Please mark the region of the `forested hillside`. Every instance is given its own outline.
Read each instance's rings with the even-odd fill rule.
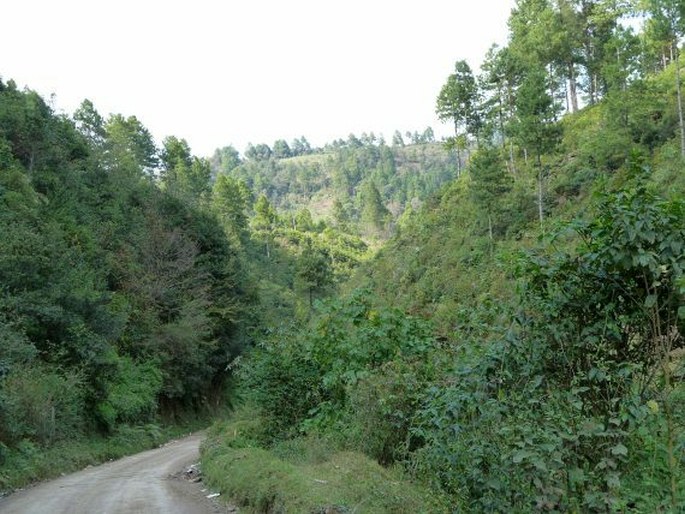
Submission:
[[[281,329],[293,319],[301,320],[308,317],[315,300],[332,294],[349,279],[355,269],[370,257],[397,229],[397,225],[422,205],[426,198],[456,176],[457,155],[436,141],[430,128],[421,133],[406,133],[408,144],[399,132],[394,135],[391,147],[373,134],[350,135],[347,140],[337,140],[321,148],[312,148],[304,136],[289,144],[283,140],[276,141],[271,148],[268,144],[249,145],[243,157],[231,145],[217,149],[209,161],[214,179],[213,204],[227,231],[246,251],[248,269],[255,282],[262,308],[259,324],[268,330]],[[237,226],[242,235],[234,232]]]
[[[87,100],[72,119],[56,114],[34,91],[21,91],[11,82],[0,82],[0,397],[0,466],[13,462],[13,457],[30,455],[62,441],[73,441],[88,434],[114,433],[126,425],[156,422],[160,415],[172,420],[175,414],[204,408],[224,400],[226,368],[244,345],[246,321],[254,299],[250,296],[236,245],[228,241],[215,215],[199,206],[205,190],[209,190],[209,163],[182,153],[172,156],[176,140],[170,139],[160,156],[147,129],[134,117],[114,115],[104,120]],[[0,485],[13,482],[15,468],[0,472]]]
[[[41,460],[66,445],[108,437],[127,449],[126,439],[160,442],[162,426],[217,412],[233,402],[232,377],[237,356],[266,333],[280,331],[309,318],[316,300],[334,293],[372,253],[367,241],[389,237],[399,213],[387,210],[393,188],[410,191],[412,203],[419,205],[427,193],[449,178],[451,157],[442,147],[415,136],[415,146],[393,150],[373,138],[352,148],[340,141],[318,155],[260,160],[249,151],[245,159],[224,149],[209,160],[194,156],[186,140],[169,135],[158,149],[149,131],[135,116],[111,115],[105,119],[87,99],[72,116],[57,114],[36,92],[18,89],[12,80],[0,82],[0,329],[0,482],[2,489],[60,471],[61,464]],[[323,186],[315,176],[319,158],[326,164],[325,183],[354,166],[356,176],[345,188],[348,200],[367,195],[346,212],[331,185]],[[65,459],[65,467],[120,453],[103,445]],[[316,220],[308,209],[314,193],[320,202],[340,209],[336,217],[324,209]],[[430,162],[426,172],[411,178],[409,171],[418,162]],[[261,187],[269,171],[275,184],[284,179],[288,187]],[[284,178],[293,172],[303,186],[299,192]],[[330,163],[344,157],[349,160],[337,167]],[[385,193],[383,198],[374,183],[375,176]]]
[[[685,396],[683,358],[685,319],[685,143],[682,111],[680,45],[685,28],[684,3],[657,0],[641,2],[519,0],[511,15],[509,44],[490,50],[478,75],[462,60],[436,97],[436,112],[456,130],[445,146],[456,156],[454,179],[398,224],[398,232],[343,285],[347,293],[319,304],[316,314],[303,328],[262,338],[238,368],[243,404],[233,418],[216,426],[205,447],[205,459],[212,482],[252,512],[679,512],[685,508]],[[398,493],[387,482],[408,484]],[[370,487],[354,487],[361,476]]]
[[[378,238],[386,239],[393,231],[393,226],[404,212],[417,209],[425,198],[457,175],[456,154],[445,149],[443,145],[435,142],[430,127],[423,134],[407,133],[408,145],[398,131],[393,138],[392,146],[387,145],[384,139],[365,134],[358,138],[353,133],[345,140],[338,140],[321,148],[312,149],[304,137],[289,145],[283,140],[275,141],[272,148],[265,144],[248,147],[243,160],[233,147],[218,148],[211,160],[215,174],[223,174],[241,181],[256,195],[264,195],[277,210],[290,217],[294,226],[299,212],[369,239]]]
[[[36,464],[42,455],[97,438],[106,447],[144,432],[155,443],[163,426],[203,415],[230,415],[214,424],[202,451],[205,480],[246,512],[683,512],[685,506],[685,143],[680,52],[685,30],[685,4],[679,0],[518,0],[510,16],[508,44],[491,48],[478,72],[459,59],[435,99],[436,114],[455,131],[446,141],[435,142],[432,131],[394,136],[390,144],[370,133],[312,148],[306,138],[248,146],[244,156],[228,145],[208,159],[194,156],[186,140],[169,135],[159,147],[136,116],[101,115],[87,99],[73,115],[57,114],[37,93],[0,80],[0,488],[4,490],[61,470],[57,464]]]

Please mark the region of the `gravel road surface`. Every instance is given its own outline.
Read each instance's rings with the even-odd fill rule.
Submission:
[[[191,483],[181,477],[183,470],[199,460],[199,445],[202,438],[199,434],[169,443],[160,448],[141,453],[95,467],[91,467],[76,473],[20,491],[0,500],[0,514],[125,514],[141,513],[188,514],[215,514],[228,512],[228,508],[220,505],[217,501],[205,498],[212,491],[201,491],[206,487],[201,483]]]

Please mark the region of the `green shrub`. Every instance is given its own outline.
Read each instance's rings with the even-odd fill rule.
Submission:
[[[405,459],[412,448],[412,443],[409,431],[414,415],[425,392],[429,378],[423,362],[406,362],[401,360],[388,362],[362,379],[349,389],[349,405],[346,418],[348,427],[341,432],[346,446],[358,449],[385,465]]]
[[[553,234],[548,249],[526,255],[520,268],[523,288],[515,323],[506,335],[482,349],[483,343],[466,334],[456,366],[426,396],[411,433],[424,444],[411,456],[415,472],[451,496],[469,512],[518,512],[545,511],[620,512],[640,506],[640,511],[681,510],[683,481],[683,388],[680,361],[673,356],[682,351],[685,252],[685,205],[680,201],[663,201],[648,190],[641,174],[621,191],[601,196],[595,220],[570,225],[580,237],[570,244],[564,232]]]
[[[265,420],[266,435],[273,440],[283,439],[301,432],[340,433],[343,441],[347,436],[357,439],[372,435],[374,440],[368,451],[385,462],[391,462],[398,453],[414,408],[415,396],[428,369],[423,363],[434,344],[429,325],[421,320],[407,316],[397,309],[375,309],[368,300],[368,291],[358,291],[346,300],[330,302],[322,306],[318,317],[310,328],[296,336],[285,336],[256,348],[243,365],[240,372],[244,396],[260,408]],[[407,399],[402,398],[408,385],[402,382],[412,379],[416,388]],[[344,418],[352,419],[366,417],[367,421],[350,428]],[[357,413],[357,408],[366,410]]]
[[[15,367],[0,383],[0,438],[7,444],[13,444],[23,440],[30,440],[40,444],[44,444],[77,436],[83,429],[85,403],[84,399],[83,384],[80,376],[74,373],[59,373],[39,365],[31,365],[25,368]]]
[[[97,406],[101,418],[109,429],[113,429],[118,423],[133,423],[149,421],[155,414],[157,410],[157,398],[162,386],[162,374],[156,365],[151,362],[136,363],[129,357],[123,356],[117,358],[117,371],[108,388],[106,399]]]
[[[264,415],[264,440],[282,439],[298,433],[300,424],[321,400],[320,379],[321,372],[318,366],[304,355],[301,346],[286,337],[256,347],[243,363],[239,371],[242,395],[248,402],[253,402]]]

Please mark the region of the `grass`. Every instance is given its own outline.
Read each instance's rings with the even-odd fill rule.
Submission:
[[[39,481],[45,480],[82,469],[90,465],[94,465],[156,447],[168,441],[187,434],[192,431],[207,427],[206,419],[162,427],[155,424],[140,426],[121,426],[109,437],[91,437],[57,443],[51,447],[45,448],[29,441],[23,441],[15,448],[9,449],[0,444],[0,496]]]
[[[281,159],[284,162],[295,164],[300,164],[305,165],[319,163],[323,163],[329,158],[335,154],[332,153],[316,153],[312,154],[298,156]]]
[[[303,437],[281,443],[268,450],[259,445],[259,418],[238,413],[232,420],[215,424],[202,448],[202,465],[206,483],[246,513],[428,513],[448,512],[445,505],[429,490],[408,480],[399,469],[386,469],[360,452],[337,451],[327,441],[314,437]]]

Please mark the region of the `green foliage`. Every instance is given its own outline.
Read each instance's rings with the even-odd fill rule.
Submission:
[[[299,282],[299,286],[308,292],[310,309],[313,305],[314,292],[323,292],[332,282],[332,272],[330,263],[330,259],[324,252],[314,249],[310,244],[304,250],[298,260],[295,279]]]
[[[92,104],[86,100],[71,119],[55,115],[36,93],[0,86],[0,305],[0,434],[9,454],[26,441],[46,446],[98,430],[115,433],[123,423],[148,423],[161,413],[201,407],[221,396],[228,373],[227,364],[234,359],[244,342],[241,323],[247,316],[247,298],[238,255],[214,216],[201,210],[203,196],[209,189],[209,165],[191,156],[185,141],[168,138],[163,155],[165,192],[153,184],[159,156],[149,132],[135,117],[112,116],[105,123]]]
[[[14,445],[23,440],[29,440],[42,445],[79,436],[84,428],[85,409],[83,383],[82,379],[74,373],[65,374],[49,370],[46,366],[33,365],[17,368],[0,379],[0,438],[5,445]]]
[[[548,95],[547,78],[543,69],[530,69],[524,79],[517,93],[516,103],[517,115],[510,127],[510,131],[521,147],[528,148],[538,156],[553,150],[559,139],[559,127],[555,124],[557,111],[552,98]]]
[[[227,235],[232,243],[236,246],[246,245],[248,236],[248,226],[247,211],[248,207],[251,203],[251,194],[244,183],[236,179],[225,174],[221,174],[217,176],[212,193],[212,209],[217,215]]]
[[[416,413],[424,399],[425,392],[436,371],[435,356],[430,355],[431,362],[423,362],[419,359],[396,359],[383,364],[373,373],[361,378],[357,384],[349,390],[349,404],[345,413],[347,417],[342,438],[346,446],[357,448],[383,465],[404,461],[415,447],[420,442],[409,433]]]
[[[298,346],[293,345],[284,333],[281,338],[274,338],[273,342],[262,344],[251,351],[249,360],[241,365],[239,373],[245,396],[259,407],[267,416],[264,423],[264,440],[268,442],[297,433],[299,423],[308,417],[310,411],[321,399],[318,383],[320,379],[320,372],[315,363],[305,357]]]
[[[389,212],[382,202],[379,191],[373,182],[368,182],[362,186],[361,199],[361,204],[360,221],[371,230],[379,231],[382,230],[389,216]]]
[[[222,174],[227,174],[242,163],[239,152],[233,146],[227,146],[216,150],[210,159],[210,163],[214,177],[217,177]]]
[[[281,159],[291,157],[292,155],[291,149],[286,141],[281,139],[274,142],[273,149],[273,157],[277,159]]]
[[[575,251],[575,255],[562,253],[551,258],[534,259],[524,272],[529,281],[528,292],[538,306],[546,308],[545,317],[540,320],[550,336],[553,351],[560,359],[552,372],[575,377],[586,374],[593,383],[589,393],[613,402],[613,395],[623,387],[615,378],[611,384],[598,377],[594,381],[591,375],[616,375],[625,365],[636,364],[645,371],[660,358],[660,340],[676,327],[682,330],[682,322],[678,322],[678,311],[684,300],[680,285],[685,267],[685,206],[682,201],[665,202],[648,190],[643,176],[633,187],[614,194],[606,194],[601,198],[594,221],[578,224],[575,228],[583,240],[583,246]],[[625,379],[630,379],[631,370],[624,370]],[[613,389],[611,393],[604,390],[604,386]]]
[[[20,369],[24,366],[32,362],[37,356],[37,350],[29,341],[26,336],[16,322],[12,322],[3,315],[0,315],[0,340],[4,341],[0,350],[0,380],[16,368]]]
[[[573,226],[581,236],[575,251],[529,256],[520,271],[526,285],[517,317],[518,328],[484,350],[467,350],[441,387],[435,387],[426,399],[413,434],[426,442],[415,454],[415,470],[476,511],[522,511],[541,510],[597,512],[621,509],[642,500],[638,492],[626,486],[623,477],[638,474],[630,466],[633,452],[649,454],[646,448],[667,445],[670,438],[682,430],[682,422],[666,414],[658,417],[657,397],[670,412],[675,400],[662,397],[661,390],[671,394],[670,385],[654,381],[655,375],[676,349],[683,347],[683,320],[678,318],[683,301],[682,280],[684,235],[682,202],[664,202],[648,191],[643,178],[620,192],[604,194],[597,204],[597,218]],[[667,450],[650,457],[660,462],[661,472],[677,483],[682,483],[681,471],[668,463]],[[679,500],[662,488],[648,505],[654,508],[665,499],[674,508]],[[669,424],[670,428],[657,437],[645,427],[655,423]],[[650,468],[641,467],[644,479],[651,473]],[[560,242],[560,235],[551,239]]]
[[[138,175],[141,171],[147,174],[151,173],[158,163],[157,151],[151,134],[135,116],[125,117],[118,114],[110,117],[105,124],[106,138],[105,142],[106,154],[105,165],[108,169],[134,176]]]
[[[240,393],[257,412],[216,430],[205,449],[208,476],[250,510],[429,512],[465,512],[680,512],[684,505],[685,392],[683,387],[685,234],[682,167],[674,137],[682,122],[678,38],[683,34],[682,2],[655,0],[640,4],[652,14],[639,38],[619,21],[632,2],[520,0],[511,15],[509,45],[489,52],[479,78],[460,60],[437,98],[437,115],[455,125],[455,137],[438,146],[432,130],[394,135],[391,148],[370,132],[313,150],[305,138],[248,146],[244,162],[232,146],[218,150],[210,161],[193,156],[187,141],[169,136],[159,152],[148,130],[133,116],[111,115],[106,122],[86,100],[71,119],[56,115],[36,93],[0,83],[0,459],[25,475],[44,475],[43,450],[100,429],[113,436],[116,446],[129,440],[159,441],[158,417],[219,405],[232,372],[238,369]],[[368,458],[386,466],[403,464],[415,480],[431,484],[434,499],[395,470],[383,470]],[[629,167],[631,153],[657,165],[652,175]],[[529,251],[545,211],[545,247]],[[347,281],[362,266],[339,299],[314,303]],[[396,230],[396,235],[369,263],[370,248]],[[236,356],[253,337],[260,342],[237,363]],[[561,231],[553,227],[570,213],[581,215]],[[3,485],[13,480],[0,471]]]
[[[127,357],[118,358],[117,372],[108,389],[106,399],[98,405],[98,412],[110,430],[122,423],[137,423],[149,421],[154,417],[157,411],[157,399],[162,387],[162,375],[159,369],[151,362],[137,364]]]
[[[324,153],[302,153],[290,158],[249,160],[232,169],[230,176],[242,181],[258,196],[264,194],[275,209],[285,217],[291,217],[306,208],[315,220],[332,221],[338,229],[354,234],[364,231],[360,224],[365,203],[363,195],[370,181],[374,183],[380,196],[379,203],[390,211],[393,219],[410,205],[416,206],[428,195],[453,177],[455,157],[440,145],[430,141],[430,130],[427,135],[419,137],[414,145],[389,147],[375,138],[354,138],[359,144],[345,142],[329,145]],[[388,217],[388,213],[384,212],[382,218]]]
[[[161,174],[161,182],[165,190],[182,199],[189,204],[197,204],[203,202],[209,194],[210,188],[211,166],[209,160],[192,157],[189,145],[185,140],[171,136],[165,138],[160,158],[162,166]]]
[[[476,82],[470,67],[466,61],[460,60],[455,63],[455,72],[449,76],[447,81],[439,93],[436,103],[436,112],[441,121],[452,121],[455,131],[455,137],[459,136],[464,129],[472,134],[478,135],[480,120],[477,110],[478,102],[478,92]]]
[[[360,291],[345,301],[330,301],[322,307],[311,329],[294,339],[282,337],[256,348],[243,366],[241,373],[246,396],[263,411],[268,439],[279,438],[299,430],[326,432],[334,428],[347,432],[341,437],[357,438],[376,430],[374,445],[381,459],[388,462],[400,456],[415,402],[409,399],[391,399],[402,391],[402,374],[419,373],[425,364],[422,358],[431,350],[432,342],[429,327],[418,319],[408,318],[397,310],[374,310],[365,298],[369,292]],[[350,403],[350,394],[359,402],[364,396],[379,395],[374,402],[366,405],[367,410],[375,412],[367,420],[374,425],[350,427],[338,425]]]
[[[268,145],[264,144],[259,144],[255,145],[249,144],[246,149],[245,154],[248,160],[261,161],[269,160],[272,155],[272,150]]]
[[[358,452],[341,452],[320,439],[310,437],[293,440],[276,447],[271,452],[259,447],[254,433],[259,433],[260,419],[250,412],[250,418],[239,412],[234,420],[215,425],[201,448],[203,472],[206,481],[211,487],[227,496],[245,512],[369,512],[380,513],[447,512],[446,504],[425,488],[409,482],[399,469],[391,470],[385,469]]]
[[[329,146],[330,155],[310,156],[306,162],[318,166],[296,191],[300,198],[288,196],[305,160],[266,160],[234,170],[266,195],[270,204],[291,211],[270,224],[280,251],[272,261],[281,265],[287,252],[321,251],[330,258],[335,274],[339,261],[329,245],[333,228],[317,228],[315,202],[306,203],[308,182],[319,192],[330,175],[335,195],[328,195],[339,236],[360,221],[381,226],[367,203],[386,206],[400,222],[397,234],[352,279],[343,298],[320,306],[305,328],[266,336],[240,366],[241,390],[261,419],[240,435],[224,435],[234,452],[222,461],[233,474],[236,456],[270,469],[279,480],[287,481],[307,459],[324,459],[326,444],[362,451],[385,465],[401,462],[416,480],[428,482],[455,512],[679,512],[683,507],[683,278],[685,240],[681,169],[673,136],[679,120],[674,105],[673,66],[658,76],[645,76],[645,66],[664,66],[671,57],[654,29],[639,39],[619,22],[628,4],[611,2],[521,0],[511,15],[509,46],[491,52],[478,80],[461,64],[441,92],[437,105],[442,117],[455,122],[458,136],[450,145],[470,158],[463,173],[457,155],[457,178],[430,197],[418,183],[394,178],[416,157],[424,168],[430,161],[420,155],[430,147],[410,147],[396,133],[392,148],[373,143],[374,135],[353,136]],[[242,481],[231,490],[273,505],[272,484],[262,489]],[[659,165],[648,175],[629,168],[636,155]],[[531,252],[544,214],[544,247]],[[305,205],[310,217],[291,215]],[[432,320],[434,330],[412,315]],[[659,199],[656,190],[668,191],[668,200]],[[370,183],[378,192],[364,198]],[[459,101],[456,86],[468,89]],[[298,266],[287,260],[289,276]],[[468,148],[474,137],[480,148]]]
[[[488,219],[490,237],[493,238],[493,224],[501,228],[502,224],[499,219],[503,210],[501,204],[502,198],[511,188],[512,177],[507,171],[497,149],[489,147],[482,147],[472,159],[470,167],[471,179],[470,190],[475,202],[485,213]]]

